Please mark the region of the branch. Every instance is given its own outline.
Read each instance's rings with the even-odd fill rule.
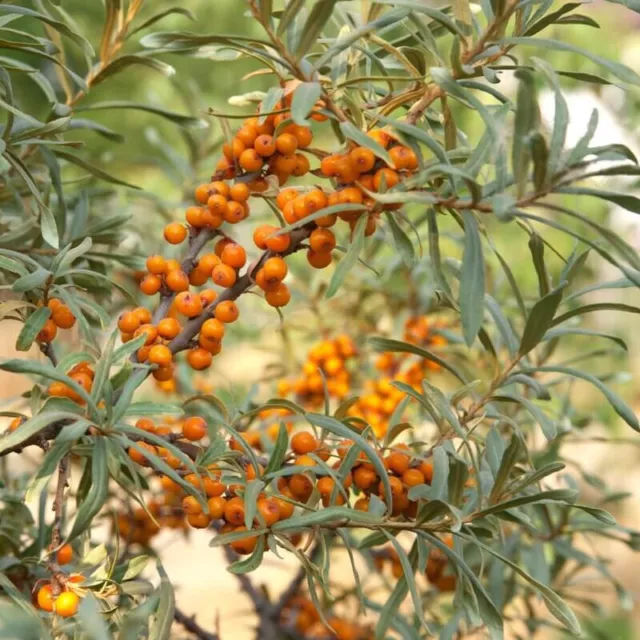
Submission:
[[[258,261],[247,269],[244,275],[238,279],[234,285],[224,290],[218,298],[205,308],[203,313],[187,322],[178,336],[167,345],[174,354],[189,348],[191,342],[199,332],[204,322],[214,316],[215,310],[221,302],[235,300],[255,285],[252,276],[253,272],[259,270],[264,262],[273,255],[288,256],[304,248],[303,243],[317,225],[311,223],[293,231],[290,233],[291,243],[288,249],[279,255],[271,251],[264,252]]]
[[[220,640],[220,637],[218,633],[211,633],[202,628],[195,620],[195,616],[188,616],[177,608],[175,608],[174,614],[174,618],[176,622],[184,627],[187,631],[200,640]]]
[[[60,461],[58,467],[58,478],[55,496],[52,507],[55,515],[52,529],[51,542],[49,548],[51,550],[57,549],[61,544],[62,536],[61,537],[62,514],[64,503],[64,493],[68,483],[69,467],[69,455],[65,455]]]

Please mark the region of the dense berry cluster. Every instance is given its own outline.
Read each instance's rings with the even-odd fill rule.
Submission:
[[[67,371],[67,376],[87,393],[90,393],[93,385],[93,380],[95,376],[95,372],[91,364],[87,361],[82,361]],[[61,381],[53,381],[49,386],[47,392],[49,396],[56,397],[67,398],[78,404],[82,404],[86,401],[75,389]]]
[[[43,326],[37,334],[36,341],[41,344],[47,344],[53,341],[57,334],[58,329],[70,329],[75,325],[76,319],[75,315],[67,305],[62,303],[59,299],[52,298],[47,301],[47,306],[50,311],[49,317],[45,322]]]
[[[77,611],[83,591],[78,585],[86,580],[84,576],[77,573],[66,574],[56,570],[51,581],[39,586],[34,589],[34,604],[43,611],[49,613],[54,613],[64,618],[73,616]],[[73,558],[73,549],[70,544],[65,544],[57,550],[55,557],[56,564],[60,566],[69,564]]]
[[[347,364],[356,357],[358,352],[352,339],[346,335],[340,335],[334,339],[321,341],[311,348],[302,367],[301,376],[294,379],[283,379],[278,382],[278,392],[280,396],[285,397],[293,393],[298,401],[305,407],[316,408],[323,404],[325,393],[325,383],[329,396],[342,400],[349,392],[351,388],[352,377]]]

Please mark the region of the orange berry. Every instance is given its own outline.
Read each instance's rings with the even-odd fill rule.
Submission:
[[[200,297],[204,307],[207,306],[217,299],[217,292],[212,289],[206,289],[199,292]]]
[[[244,202],[249,199],[250,193],[250,189],[245,183],[237,182],[230,189],[230,196],[234,202]]]
[[[49,612],[53,611],[55,599],[53,595],[52,585],[46,584],[39,589],[37,595],[37,601],[38,607],[44,611]]]
[[[152,274],[157,275],[161,275],[165,273],[166,267],[166,262],[164,258],[160,255],[152,255],[147,258],[146,263],[147,270]]]
[[[408,488],[415,486],[425,484],[425,478],[419,469],[413,468],[409,468],[402,476],[402,481]]]
[[[286,204],[296,199],[300,194],[296,189],[292,188],[286,188],[279,192],[276,198],[276,202],[279,208],[282,210],[284,209]]]
[[[209,516],[214,520],[218,520],[224,517],[224,510],[227,502],[226,499],[220,496],[216,496],[209,498],[208,502]]]
[[[193,206],[188,208],[185,213],[185,218],[188,224],[195,228],[200,228],[206,226],[206,208]]]
[[[69,307],[63,304],[59,304],[52,311],[51,318],[59,329],[69,329],[73,327],[76,321],[75,316]]]
[[[265,157],[270,157],[277,151],[276,142],[271,135],[264,134],[257,137],[254,143],[254,147],[256,151],[260,156]]]
[[[172,271],[181,269],[181,263],[174,259],[170,259],[166,261],[166,268],[165,273],[167,274]]]
[[[146,295],[155,295],[159,291],[162,286],[162,281],[160,277],[156,275],[152,274],[147,274],[140,283],[139,287],[142,292]]]
[[[385,460],[385,466],[391,471],[401,477],[409,468],[410,462],[409,454],[398,451],[394,451],[388,455]]]
[[[193,416],[186,419],[183,425],[183,435],[187,440],[194,441],[202,440],[207,434],[207,422],[202,418],[197,416]]]
[[[247,172],[257,172],[262,168],[263,162],[262,158],[255,149],[251,148],[243,151],[238,160],[239,165]]]
[[[243,141],[236,136],[230,143],[224,143],[222,149],[225,156],[231,163],[236,159],[238,159],[246,147]]]
[[[176,337],[180,332],[181,326],[177,319],[173,318],[164,318],[159,322],[157,326],[158,334],[162,338],[170,340]]]
[[[313,491],[313,484],[310,478],[304,474],[295,474],[290,477],[289,484],[289,489],[292,495],[301,502],[307,502]]]
[[[206,204],[208,199],[210,195],[211,185],[208,183],[202,184],[196,187],[194,194],[195,200],[201,204]]]
[[[8,428],[9,432],[12,432],[19,428],[24,422],[26,420],[23,416],[18,416],[12,420]]]
[[[319,444],[317,440],[313,434],[309,432],[299,432],[292,437],[291,442],[291,448],[295,453],[300,455],[309,453],[316,450]]]
[[[285,278],[288,272],[288,268],[286,263],[281,257],[272,257],[266,260],[261,271],[262,271],[266,284],[272,284],[282,282]]]
[[[160,367],[152,371],[152,375],[154,379],[160,382],[165,382],[169,381],[173,379],[175,370],[171,363],[167,366]]]
[[[291,132],[297,139],[299,148],[304,148],[308,147],[311,143],[313,139],[313,135],[312,130],[308,127],[297,125],[293,125]]]
[[[369,149],[362,147],[356,147],[350,152],[349,156],[350,160],[359,173],[366,173],[372,170],[375,164],[376,158],[373,152]]]
[[[222,195],[218,194],[214,194],[210,196],[207,202],[207,207],[210,212],[215,216],[219,216],[224,217],[227,212],[228,208],[228,201],[226,197]]]
[[[61,305],[64,304],[58,299],[52,298],[48,301],[47,305],[49,309],[51,309],[52,312]]]
[[[229,500],[228,500],[225,506],[224,515],[225,520],[230,524],[235,525],[241,525],[245,519],[245,511],[243,498],[235,497]]]
[[[388,168],[382,168],[375,173],[373,182],[374,190],[380,191],[384,177],[386,191],[397,185],[400,180],[398,173],[392,169]]]
[[[153,345],[150,349],[148,357],[148,361],[152,364],[158,365],[161,367],[168,367],[172,363],[173,355],[170,349],[164,345]]]
[[[215,285],[227,288],[232,286],[235,284],[237,277],[235,270],[231,267],[225,264],[220,264],[213,269],[211,277]]]
[[[37,335],[36,339],[38,342],[47,343],[51,342],[57,335],[57,326],[53,320],[50,318],[46,320],[44,325],[40,331]]]
[[[201,335],[207,338],[219,341],[223,338],[225,331],[224,324],[214,317],[205,321],[202,326],[200,332]]]
[[[254,125],[250,124],[245,124],[237,131],[235,139],[243,143],[244,146],[249,147],[255,144],[255,141],[258,135],[257,129]]]
[[[372,129],[368,134],[372,139],[385,148],[387,148],[390,143],[392,138],[389,133],[381,129]]]
[[[203,309],[200,297],[197,293],[192,293],[188,291],[182,291],[176,295],[174,304],[178,312],[190,318],[195,317],[201,314]]]
[[[300,177],[306,175],[310,170],[310,165],[309,161],[306,156],[300,153],[295,154],[296,161],[296,165],[291,174],[296,177]]]
[[[327,253],[332,251],[336,246],[336,238],[331,230],[318,228],[312,232],[309,238],[309,245],[314,252],[321,253]]]
[[[306,204],[309,211],[311,213],[318,211],[326,207],[328,203],[328,199],[325,193],[318,189],[315,189],[306,194],[305,199]]]
[[[216,355],[220,353],[222,346],[221,341],[201,335],[200,335],[198,339],[198,345],[207,351],[212,355]]]
[[[289,289],[286,284],[281,283],[271,291],[266,292],[265,297],[268,304],[273,307],[280,307],[285,306],[289,303],[291,296]]]
[[[165,282],[167,286],[171,291],[176,292],[187,291],[189,287],[189,279],[186,273],[184,273],[180,268],[169,272],[165,277]]]
[[[393,167],[397,170],[415,170],[418,166],[418,160],[416,155],[411,148],[400,145],[392,147],[389,151],[389,155],[392,161]]]
[[[280,520],[280,511],[278,503],[273,498],[260,498],[257,502],[257,511],[262,517],[266,526],[270,527]],[[256,518],[256,522],[260,522],[259,518]]]
[[[278,152],[285,155],[289,155],[294,153],[298,147],[298,140],[296,136],[290,133],[281,133],[276,139],[276,147]]]
[[[330,155],[323,158],[320,165],[320,169],[322,174],[327,177],[336,177],[339,164],[340,156],[336,155]]]
[[[221,322],[226,324],[235,322],[239,316],[239,310],[235,302],[227,300],[219,303],[215,309],[215,318]]]
[[[224,220],[231,224],[236,224],[241,221],[248,217],[249,213],[249,208],[246,202],[241,203],[239,202],[231,201],[228,207]]]
[[[257,545],[258,540],[258,536],[249,536],[249,537],[234,541],[235,542],[230,543],[231,548],[239,555],[248,555],[252,553],[255,549]],[[245,526],[236,527],[234,531],[247,531]]]
[[[189,275],[189,283],[193,286],[200,286],[206,283],[209,278],[211,274],[206,271],[202,270],[198,267],[194,268]]]
[[[210,275],[214,267],[220,264],[220,258],[214,253],[207,253],[200,257],[198,261],[198,269],[209,274]]]
[[[206,369],[212,364],[212,354],[200,347],[188,350],[187,357],[187,362],[193,369],[198,371]]]
[[[272,235],[266,238],[265,243],[267,248],[275,253],[281,253],[285,251],[289,248],[291,241],[290,234],[286,233],[278,235]],[[274,229],[272,233],[275,233],[278,229]]]
[[[268,183],[262,178],[258,178],[246,184],[250,190],[250,191],[260,193],[266,191],[269,187]]]
[[[73,547],[69,544],[64,544],[58,551],[56,555],[56,560],[57,564],[61,565],[65,565],[72,561],[73,555]]]
[[[226,182],[222,181],[215,181],[211,183],[210,188],[209,196],[214,194],[218,194],[228,198],[230,192],[230,188]],[[208,197],[206,201],[208,203]]]
[[[58,596],[55,601],[55,612],[62,617],[65,618],[73,616],[77,612],[79,603],[79,598],[76,593],[69,591],[65,591]]]
[[[314,268],[320,269],[325,268],[331,264],[332,260],[332,256],[330,252],[326,253],[322,253],[316,252],[311,249],[309,249],[306,254],[307,260],[310,266]]]
[[[364,466],[360,466],[354,471],[353,478],[355,485],[362,490],[368,490],[373,488],[378,481],[378,477],[374,470]]]
[[[279,178],[279,183],[284,184],[287,176],[293,173],[296,169],[298,162],[295,154],[291,154],[287,155],[281,155],[275,156],[275,159],[273,163],[273,168],[282,175],[283,180]]]
[[[254,243],[259,249],[264,250],[267,248],[266,241],[268,237],[277,229],[271,225],[262,225],[255,228],[253,235],[253,239]]]
[[[238,269],[244,266],[246,262],[246,250],[239,244],[232,243],[226,245],[223,250],[221,257],[222,263],[235,269]]]
[[[431,462],[423,461],[420,464],[419,469],[423,475],[426,483],[431,484],[433,477],[433,465]]]
[[[198,529],[203,529],[208,527],[210,523],[210,518],[208,514],[202,513],[197,514],[193,514],[187,515],[187,523],[192,527]]]
[[[348,187],[341,190],[338,194],[339,202],[342,204],[362,204],[364,199],[362,191],[356,187]],[[361,214],[358,212],[348,212],[352,214],[357,217]]]
[[[186,238],[187,234],[187,230],[182,224],[175,222],[167,225],[164,229],[164,236],[165,240],[171,244],[179,244],[183,242]]]

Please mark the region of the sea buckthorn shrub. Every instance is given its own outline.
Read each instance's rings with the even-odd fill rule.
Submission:
[[[0,441],[0,628],[4,638],[169,638],[181,633],[207,640],[227,637],[224,604],[214,603],[209,618],[192,616],[162,564],[171,548],[158,542],[166,531],[185,537],[205,536],[217,550],[201,561],[215,583],[221,559],[251,603],[256,639],[532,637],[547,626],[577,636],[583,619],[600,611],[602,579],[624,604],[628,595],[604,559],[612,543],[638,549],[640,534],[609,514],[627,496],[565,454],[571,443],[589,441],[591,423],[600,424],[599,443],[614,429],[640,429],[618,372],[625,366],[625,337],[598,329],[593,312],[639,312],[633,303],[590,297],[592,291],[638,287],[640,263],[635,249],[605,221],[602,206],[610,201],[637,214],[639,198],[615,190],[607,181],[640,173],[634,154],[622,144],[595,145],[596,115],[576,145],[568,141],[567,83],[639,85],[636,72],[562,39],[566,25],[586,30],[597,24],[570,4],[500,2],[433,7],[413,0],[346,1],[250,0],[231,4],[237,31],[218,34],[186,8],[106,0],[101,37],[92,43],[82,34],[83,15],[51,1],[0,6],[0,31],[8,53],[0,57],[1,318],[8,334],[17,326],[16,357],[1,359],[0,368],[25,390],[2,408],[7,427]],[[146,96],[180,96],[187,113],[152,102],[137,102],[111,79],[125,71],[173,73],[175,63],[185,81]],[[224,111],[196,91],[204,70],[215,79],[236,64]],[[146,132],[120,155],[110,155],[123,136],[101,122],[97,112],[137,114],[135,123],[116,117],[124,129]],[[275,591],[263,572],[291,556],[297,565],[284,591]],[[191,19],[194,31],[154,31],[159,21]],[[553,120],[543,120],[537,94],[548,90],[556,105]],[[247,364],[251,347],[270,353],[234,376],[232,363]],[[596,410],[575,389],[586,387],[598,393]],[[603,68],[604,79],[580,65],[581,56]],[[602,265],[618,271],[613,281],[600,276]],[[168,126],[159,133],[149,125],[158,117]]]

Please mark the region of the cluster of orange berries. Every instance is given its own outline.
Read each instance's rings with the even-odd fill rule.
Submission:
[[[56,337],[58,329],[70,329],[75,325],[76,317],[68,306],[62,303],[59,299],[52,298],[48,300],[47,306],[50,310],[50,316],[46,321],[36,338],[37,342],[45,344],[52,342]]]
[[[351,375],[348,369],[348,362],[357,356],[357,349],[352,339],[346,335],[340,335],[333,339],[323,340],[312,347],[308,353],[302,368],[302,373],[300,377],[293,380],[282,379],[278,383],[278,394],[283,397],[293,393],[298,401],[305,406],[312,408],[321,406],[324,398],[324,382],[326,381],[327,391],[331,397],[342,399],[348,394],[351,386]]]
[[[281,113],[249,118],[245,120],[230,142],[223,145],[223,157],[216,167],[218,175],[229,180],[240,175],[250,175],[249,187],[252,191],[261,192],[266,191],[269,185],[265,179],[269,175],[277,177],[279,185],[284,185],[290,176],[301,177],[308,173],[310,169],[309,159],[301,151],[309,147],[313,139],[311,128],[290,122],[291,116],[290,112],[285,111]],[[293,92],[289,91],[281,102],[275,106],[275,111],[281,111],[289,107],[293,98]],[[317,121],[327,120],[325,115],[315,110],[310,117]],[[319,109],[324,105],[318,104]]]
[[[67,376],[81,387],[86,393],[90,393],[92,388],[95,372],[90,362],[86,361],[82,361],[73,367],[67,372]],[[83,404],[85,401],[73,388],[61,381],[53,381],[49,386],[47,392],[49,396],[56,397],[67,398],[78,404]]]
[[[57,589],[49,582],[40,587],[35,595],[34,604],[43,611],[50,613],[54,612],[64,618],[73,616],[77,611],[81,599],[72,585],[84,582],[84,576],[77,574],[66,575],[57,571],[55,578]],[[56,563],[61,566],[70,563],[73,557],[73,550],[70,544],[65,544],[58,551],[56,555]]]
[[[353,144],[348,152],[329,155],[321,160],[320,171],[323,176],[336,180],[337,189],[329,195],[327,203],[330,206],[345,204],[364,205],[368,211],[347,211],[337,214],[339,218],[348,222],[352,228],[363,213],[369,215],[364,235],[372,235],[375,231],[379,213],[384,210],[396,210],[401,204],[379,204],[367,192],[385,192],[411,176],[413,171],[418,168],[418,158],[411,148],[395,143],[391,133],[381,129],[374,129],[367,134],[384,149],[389,148],[388,153],[392,163],[388,164],[377,158],[371,149]]]
[[[396,354],[384,353],[376,360],[375,365],[378,370],[390,376],[400,375],[403,381],[417,389],[428,371],[436,372],[440,370],[440,365],[430,360],[422,359],[412,363],[408,368],[399,373],[402,364],[409,358],[411,354]],[[441,348],[447,345],[445,336],[433,331],[443,327],[442,321],[431,322],[426,316],[415,316],[408,318],[405,322],[403,340],[417,346]]]
[[[294,627],[296,631],[309,640],[328,640],[332,639],[343,640],[372,640],[374,636],[371,629],[357,624],[340,617],[332,616],[327,619],[331,629],[326,626],[313,602],[304,595],[295,595],[284,607],[281,618],[283,624]]]

